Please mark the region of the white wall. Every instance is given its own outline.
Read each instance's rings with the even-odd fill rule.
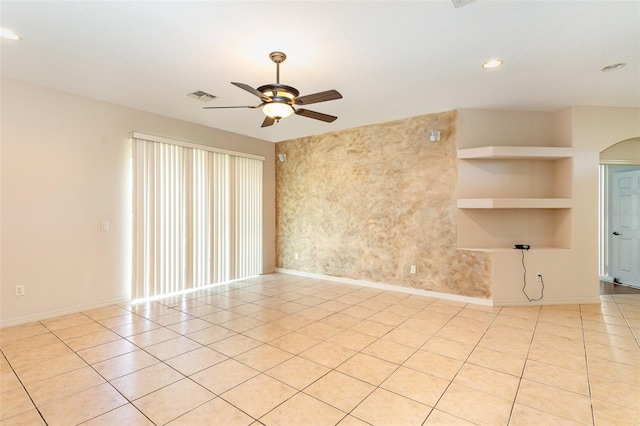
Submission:
[[[272,272],[275,268],[275,185],[274,144],[268,142],[127,108],[10,79],[2,79],[1,94],[1,230],[0,234],[1,258],[0,325],[5,326],[125,300],[130,297],[130,246],[131,236],[130,151],[129,132],[137,131],[264,156],[264,251],[263,272]],[[14,287],[19,284],[26,285],[26,296],[14,297]],[[100,232],[101,221],[110,221],[110,232]]]
[[[640,109],[607,107],[571,107],[553,113],[477,110],[460,110],[458,134],[460,147],[465,148],[486,145],[544,145],[573,147],[574,157],[570,168],[561,160],[553,185],[561,186],[557,193],[572,198],[573,207],[570,214],[557,214],[553,221],[548,219],[543,224],[555,232],[553,248],[536,251],[535,248],[526,254],[528,288],[535,297],[540,285],[535,281],[536,273],[542,273],[545,281],[545,297],[541,303],[583,303],[598,300],[599,285],[598,232],[599,155],[602,150],[618,142],[640,136]],[[522,292],[523,270],[519,251],[506,248],[492,250],[493,279],[492,296],[495,305],[529,304]],[[458,232],[467,233],[466,242],[484,238],[474,222],[461,220]],[[507,211],[493,216],[499,220],[492,229],[497,233],[506,227],[508,217],[515,213]],[[459,168],[459,179],[465,179],[468,167]],[[537,234],[543,234],[543,228],[527,236],[534,241]],[[536,185],[546,183],[536,178]]]
[[[575,153],[573,192],[574,196],[574,242],[581,264],[586,265],[578,272],[589,275],[580,277],[593,281],[593,274],[598,273],[598,253],[599,237],[598,233],[599,207],[598,197],[599,191],[599,171],[600,153],[609,147],[622,141],[640,137],[640,108],[588,107],[574,107],[572,124]]]

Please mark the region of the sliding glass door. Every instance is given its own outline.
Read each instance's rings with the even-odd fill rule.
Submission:
[[[133,267],[132,298],[139,299],[202,287],[212,284],[260,274],[262,265],[262,179],[263,159],[202,146],[135,133],[133,139]]]

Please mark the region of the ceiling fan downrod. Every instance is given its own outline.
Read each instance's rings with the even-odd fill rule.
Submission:
[[[280,84],[280,63],[284,62],[286,59],[286,55],[282,52],[277,51],[270,53],[269,57],[275,64],[276,62],[276,84]]]

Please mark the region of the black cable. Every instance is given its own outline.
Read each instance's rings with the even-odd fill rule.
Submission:
[[[523,275],[523,286],[522,291],[530,302],[531,302],[531,300],[527,294],[525,289],[527,284],[526,281],[526,274],[527,272],[525,264],[525,252],[522,248],[521,252],[522,254],[522,258],[521,262],[523,267],[524,272]]]
[[[522,256],[522,264],[524,272],[523,277],[523,286],[522,291],[525,296],[528,300],[529,302],[533,302],[542,300],[544,296],[544,283],[543,279],[541,275],[539,275],[540,277],[542,287],[541,288],[541,295],[539,298],[535,299],[530,298],[526,292],[526,288],[527,284],[526,279],[526,274],[527,272],[525,264],[525,250],[521,248]]]

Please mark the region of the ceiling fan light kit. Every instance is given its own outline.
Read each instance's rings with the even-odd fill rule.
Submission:
[[[305,105],[332,100],[341,99],[342,95],[336,90],[329,90],[309,95],[299,96],[299,91],[293,87],[280,84],[280,64],[286,59],[286,55],[282,52],[275,51],[269,55],[270,59],[276,64],[276,83],[261,86],[256,89],[244,83],[232,82],[230,83],[258,97],[262,100],[261,104],[253,106],[239,106],[205,107],[202,109],[247,108],[255,109],[261,107],[266,117],[262,124],[262,127],[267,127],[293,114],[326,122],[334,122],[338,117],[305,109],[295,109],[293,105]]]
[[[278,121],[283,118],[290,116],[294,111],[292,107],[287,103],[278,101],[274,101],[266,104],[263,108],[263,112],[269,117],[276,119]]]

